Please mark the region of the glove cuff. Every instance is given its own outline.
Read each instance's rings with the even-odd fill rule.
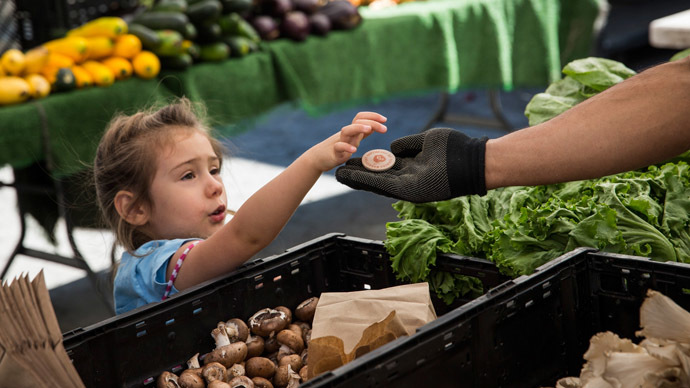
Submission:
[[[473,194],[486,195],[485,172],[485,154],[487,137],[475,138],[469,137],[458,131],[454,131],[448,138],[447,159],[447,164],[450,192],[453,197]]]

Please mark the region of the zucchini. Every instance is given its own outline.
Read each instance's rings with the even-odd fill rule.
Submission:
[[[197,37],[198,33],[198,31],[196,27],[192,22],[186,24],[185,33],[184,31],[183,35],[186,39],[193,40]]]
[[[220,61],[224,60],[228,58],[230,54],[230,48],[226,43],[222,42],[216,42],[214,43],[206,44],[201,46],[200,51],[200,60],[205,62]]]
[[[216,23],[210,22],[212,23],[203,23],[197,26],[198,36],[196,40],[202,43],[212,43],[218,41],[222,36],[222,31],[220,26]]]
[[[159,47],[161,43],[160,39],[154,30],[140,24],[133,24],[129,24],[129,33],[134,35],[138,37],[141,42],[143,47],[149,50],[153,50]]]
[[[258,50],[258,47],[255,42],[245,37],[239,36],[227,36],[222,40],[229,46],[230,50],[231,56],[236,57],[242,57],[250,53]]]
[[[254,27],[237,13],[231,13],[222,17],[217,21],[222,30],[223,35],[242,36],[248,38],[258,44],[261,40],[259,34]]]
[[[155,32],[161,41],[161,44],[153,51],[156,55],[161,56],[175,56],[183,53],[185,50],[183,46],[183,36],[178,32],[174,30],[160,30]]]
[[[159,57],[161,63],[161,67],[166,69],[179,70],[184,70],[193,64],[193,59],[191,55],[186,53],[184,53],[174,56],[163,56]]]
[[[164,11],[181,12],[186,12],[188,5],[186,0],[158,0],[151,9],[151,11],[156,12]]]
[[[220,1],[216,0],[204,0],[197,3],[189,5],[186,14],[188,16],[189,20],[198,25],[199,23],[215,21],[221,14],[222,8]]]
[[[224,14],[228,14],[233,12],[240,13],[248,12],[252,5],[252,0],[221,0],[223,11]]]
[[[135,17],[131,23],[140,24],[153,30],[174,30],[184,35],[186,32],[186,26],[189,22],[189,19],[185,13],[177,12],[162,11],[160,12],[145,12]]]
[[[54,90],[59,92],[71,90],[76,88],[76,82],[74,74],[70,68],[61,68],[57,71],[55,80],[52,86]]]

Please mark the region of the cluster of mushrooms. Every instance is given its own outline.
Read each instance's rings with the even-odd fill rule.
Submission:
[[[294,311],[294,322],[292,310],[284,306],[259,310],[245,323],[242,319],[234,318],[218,324],[211,332],[216,344],[215,349],[201,357],[196,353],[187,363],[187,367],[179,376],[171,372],[165,371],[156,379],[158,388],[294,388],[307,379],[307,344],[311,335],[311,327],[318,298],[312,297],[299,304]]]
[[[560,379],[556,384],[556,388],[624,388],[629,387],[652,388],[681,388],[690,386],[690,313],[678,305],[671,299],[657,291],[648,290],[647,296],[640,309],[640,320],[641,330],[635,334],[645,339],[636,344],[609,331],[596,334],[591,338],[589,347],[584,356],[585,362],[579,377],[568,377]]]

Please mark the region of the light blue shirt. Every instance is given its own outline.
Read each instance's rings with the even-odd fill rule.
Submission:
[[[167,283],[166,272],[169,261],[177,250],[185,243],[196,239],[175,239],[171,240],[155,240],[145,243],[136,250],[134,255],[124,252],[122,256],[114,282],[114,300],[116,314],[120,314],[147,304],[161,301],[166,289]],[[169,295],[175,294],[179,291],[173,286]]]

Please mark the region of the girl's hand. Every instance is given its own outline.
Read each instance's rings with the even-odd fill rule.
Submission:
[[[362,140],[374,132],[385,133],[388,129],[383,123],[387,121],[387,118],[375,112],[359,112],[355,117],[350,125],[345,126],[337,133],[312,148],[310,153],[313,161],[317,169],[321,171],[328,171],[341,164],[345,163],[357,150],[357,148]]]

